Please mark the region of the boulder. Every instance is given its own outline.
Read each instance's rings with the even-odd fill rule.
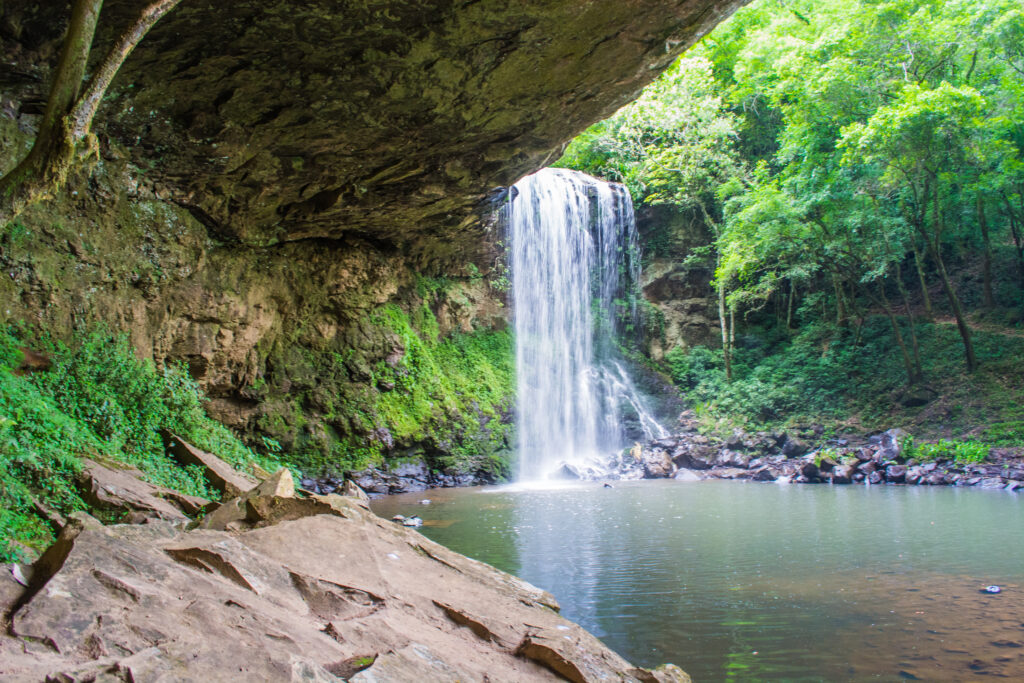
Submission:
[[[907,470],[906,466],[895,464],[890,464],[885,469],[885,478],[888,483],[904,483],[905,481]]]
[[[869,473],[867,477],[867,482],[870,484],[880,484],[885,481],[884,474],[880,471],[875,470]]]
[[[691,469],[680,468],[676,472],[673,477],[675,480],[679,481],[694,482],[703,480],[704,476],[696,471]]]
[[[368,506],[369,499],[366,493],[356,484],[350,480],[343,484],[341,495],[354,498],[362,502]]]
[[[203,529],[186,532],[167,522],[107,527],[81,516],[72,516],[58,540],[36,564],[31,589],[0,579],[0,610],[11,616],[0,636],[0,680],[178,680],[186,670],[188,680],[399,681],[497,680],[520,681],[569,679],[592,681],[689,681],[683,672],[671,666],[650,671],[635,668],[577,625],[559,616],[553,597],[528,583],[433,543],[414,531],[381,520],[349,498],[330,496],[340,515],[317,514],[233,534]]]
[[[809,480],[816,479],[820,474],[819,469],[813,460],[813,459],[808,458],[798,465],[798,470],[799,474]]]
[[[711,468],[716,454],[715,450],[710,446],[693,443],[679,445],[672,453],[672,459],[675,465],[681,468],[700,470],[705,470]]]
[[[802,440],[793,436],[788,436],[782,447],[782,453],[789,458],[797,458],[802,456],[809,451],[809,446]]]
[[[740,468],[744,469],[748,468],[751,460],[751,456],[735,451],[727,449],[723,449],[718,455],[714,462],[716,466],[727,467]]]
[[[642,460],[645,478],[666,478],[671,477],[676,468],[667,452],[659,448],[647,451],[643,451]]]
[[[97,508],[119,511],[131,516],[133,521],[141,521],[147,518],[153,518],[184,523],[188,518],[183,509],[189,510],[191,515],[210,503],[204,499],[184,495],[168,489],[150,484],[142,480],[142,473],[134,468],[115,469],[87,459],[83,461],[81,485],[84,500]]]
[[[577,480],[581,479],[581,473],[575,466],[569,463],[562,463],[558,468],[554,474],[554,478],[569,480]]]
[[[745,440],[747,438],[747,434],[742,430],[736,429],[725,442],[726,448],[733,450],[741,450],[746,447]]]
[[[851,484],[854,472],[854,468],[847,465],[838,465],[833,467],[830,474],[830,481],[834,484]]]
[[[237,471],[224,461],[218,457],[193,446],[180,437],[173,433],[165,430],[161,434],[168,451],[183,465],[194,465],[202,468],[210,484],[226,498],[236,497],[255,487],[258,481],[254,478]]]
[[[903,447],[902,444],[910,435],[902,429],[896,428],[887,431],[880,435],[880,440],[878,452],[876,456],[876,460],[883,462],[890,460],[902,460]]]

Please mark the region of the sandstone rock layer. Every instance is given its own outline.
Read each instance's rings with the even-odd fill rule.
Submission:
[[[634,668],[577,625],[559,616],[554,598],[527,583],[433,543],[417,533],[375,517],[358,499],[331,496],[332,514],[317,514],[235,534],[204,529],[185,532],[170,522],[153,520],[142,526],[70,523],[53,549],[37,563],[30,590],[15,585],[6,571],[1,580],[10,627],[0,639],[0,678],[6,681],[84,680],[522,681],[567,679],[575,681],[689,681],[675,666],[651,671]]]

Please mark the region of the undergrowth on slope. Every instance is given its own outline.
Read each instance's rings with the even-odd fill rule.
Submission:
[[[224,426],[209,418],[203,408],[201,391],[182,366],[159,368],[148,360],[139,360],[125,337],[95,331],[70,348],[62,344],[47,344],[53,361],[50,369],[18,376],[14,371],[22,361],[22,340],[10,329],[0,329],[0,540],[0,560],[9,560],[25,553],[19,544],[38,550],[52,539],[52,532],[32,508],[35,500],[62,514],[86,507],[75,486],[83,457],[98,458],[138,467],[150,482],[197,496],[213,497],[199,468],[180,466],[166,454],[157,431],[168,428],[200,448],[213,452],[238,467],[254,461],[271,470],[276,465],[245,446]]]
[[[964,372],[956,329],[950,324],[923,322],[916,326],[925,378],[917,387],[907,387],[901,358],[884,317],[869,318],[860,331],[820,323],[809,326],[791,338],[776,330],[755,330],[738,340],[734,356],[734,381],[726,382],[721,351],[699,346],[686,350],[676,347],[666,357],[666,365],[687,401],[701,413],[709,424],[722,427],[773,428],[812,423],[872,429],[907,426],[924,438],[966,436],[990,446],[1024,445],[1024,337],[979,329],[974,334],[980,368],[973,373]],[[906,397],[917,391],[926,392],[928,400],[919,406],[904,405]]]

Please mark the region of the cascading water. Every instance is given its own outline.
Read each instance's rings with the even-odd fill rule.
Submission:
[[[625,446],[624,411],[633,411],[646,438],[664,436],[664,431],[651,416],[616,355],[614,342],[620,316],[635,317],[633,297],[623,296],[626,286],[639,280],[639,261],[632,203],[626,189],[577,172],[560,169],[544,169],[519,181],[514,187],[508,218],[511,234],[513,295],[518,391],[517,428],[520,481],[548,479],[565,462],[577,468],[601,468],[609,456]]]

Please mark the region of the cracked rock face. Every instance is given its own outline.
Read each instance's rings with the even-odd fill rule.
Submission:
[[[494,186],[507,185],[558,156],[561,143],[629,101],[685,48],[742,3],[738,0],[600,0],[584,3],[543,0],[520,2],[290,2],[189,0],[160,22],[134,53],[114,85],[114,97],[103,114],[108,131],[135,148],[174,189],[174,197],[218,235],[252,244],[356,234],[399,246],[426,265],[465,253],[473,244],[480,210]],[[124,0],[105,3],[105,31],[124,25],[139,1]]]
[[[235,533],[202,529],[186,532],[166,520],[135,526],[69,525],[54,546],[36,565],[32,591],[15,590],[8,571],[0,579],[4,615],[17,603],[0,638],[0,678],[6,681],[68,680],[197,680],[410,681],[544,681],[565,677],[574,681],[689,681],[675,666],[651,671],[634,668],[577,625],[560,617],[553,597],[525,582],[444,548],[411,531],[376,517],[358,500],[334,496],[330,500],[332,511]]]

